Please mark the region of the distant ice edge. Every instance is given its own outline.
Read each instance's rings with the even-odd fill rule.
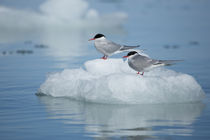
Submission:
[[[66,97],[78,100],[84,100],[90,102],[104,103],[117,104],[147,104],[170,103],[175,103],[196,102],[200,101],[204,98],[205,94],[200,86],[193,77],[187,74],[180,73],[164,68],[158,68],[153,70],[149,72],[146,72],[144,76],[136,75],[134,71],[128,67],[128,64],[121,59],[113,59],[103,60],[97,59],[95,60],[87,61],[84,65],[85,68],[73,69],[66,69],[61,72],[54,73],[49,75],[44,83],[40,87],[39,92],[45,95],[49,95],[55,97]]]

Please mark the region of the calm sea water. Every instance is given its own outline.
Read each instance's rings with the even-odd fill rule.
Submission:
[[[88,26],[82,25],[75,28],[71,28],[72,24],[65,24],[49,27],[50,23],[43,28],[30,21],[27,17],[37,18],[31,13],[26,10],[32,7],[31,11],[39,11],[39,7],[44,1],[36,2],[35,6],[22,0],[25,5],[21,5],[12,1],[2,1],[3,7],[9,8],[10,12],[14,12],[19,17],[26,18],[24,27],[19,26],[20,23],[17,17],[16,22],[10,20],[15,18],[10,14],[0,11],[0,28],[3,32],[0,33],[1,38],[0,41],[0,139],[4,140],[47,139],[159,139],[199,139],[206,140],[210,139],[210,72],[210,58],[209,54],[210,50],[210,17],[208,13],[210,12],[210,2],[206,0],[197,1],[193,0],[178,1],[174,0],[169,1],[165,0],[133,1],[126,0],[122,1],[100,1],[90,0],[85,3],[91,8],[98,12],[99,17],[109,13],[108,17],[114,13],[118,12],[122,12],[127,15],[127,19],[121,20],[121,16],[114,17],[113,22],[106,22],[107,26],[103,26],[99,23],[107,18],[97,18],[101,21],[95,24],[89,21],[87,21],[95,26]],[[109,38],[117,42],[127,44],[141,44],[146,53],[154,58],[161,59],[182,59],[186,61],[169,68],[176,71],[192,75],[202,87],[206,95],[204,100],[196,103],[176,104],[140,105],[114,105],[90,103],[80,101],[76,101],[68,98],[58,98],[47,96],[36,96],[37,91],[46,78],[49,73],[58,72],[68,68],[76,68],[81,67],[84,62],[91,59],[95,59],[101,56],[87,40],[93,36],[97,32],[103,32]],[[78,15],[75,20],[85,19],[82,15]],[[33,28],[25,27],[30,24]],[[119,57],[123,54],[121,54],[112,57]],[[81,12],[84,7],[79,7]],[[24,16],[27,12],[30,15]]]

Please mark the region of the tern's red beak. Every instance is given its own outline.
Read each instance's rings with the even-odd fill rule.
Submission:
[[[129,56],[123,56],[123,58],[127,58]]]
[[[92,38],[87,41],[90,41],[94,40],[96,39]]]

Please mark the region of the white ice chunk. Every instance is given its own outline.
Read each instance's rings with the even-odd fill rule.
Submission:
[[[98,59],[94,60],[88,61],[84,64],[85,69],[67,69],[61,72],[49,75],[47,79],[41,86],[39,92],[44,94],[49,95],[56,97],[67,97],[79,100],[84,100],[92,102],[104,103],[119,104],[142,104],[165,103],[174,103],[195,102],[200,101],[204,97],[204,93],[200,85],[196,81],[193,77],[187,74],[180,73],[164,68],[158,68],[153,70],[149,72],[146,72],[144,76],[138,75],[128,66],[127,62],[125,62],[121,59],[113,59],[103,60]]]

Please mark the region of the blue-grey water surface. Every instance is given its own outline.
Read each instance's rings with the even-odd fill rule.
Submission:
[[[128,0],[87,0],[71,1],[70,6],[75,2],[78,9],[71,11],[66,15],[77,15],[69,18],[77,22],[68,22],[62,12],[58,12],[54,9],[58,15],[56,21],[46,14],[43,14],[50,4],[45,1],[31,1],[21,0],[17,2],[10,0],[2,0],[0,7],[0,139],[4,140],[61,139],[124,139],[128,140],[139,139],[190,139],[188,140],[197,139],[206,140],[210,139],[210,68],[210,15],[210,1],[206,0],[139,0],[130,1]],[[169,68],[176,71],[192,75],[200,84],[206,95],[205,99],[201,102],[180,104],[128,105],[120,105],[100,104],[77,101],[67,98],[58,98],[47,96],[36,96],[37,91],[46,78],[49,73],[58,72],[66,69],[82,67],[82,65],[85,61],[102,57],[93,47],[93,42],[86,41],[98,32],[102,32],[110,39],[123,44],[140,44],[147,54],[156,59],[182,59],[184,61]],[[87,19],[84,17],[85,7],[93,10]],[[120,54],[112,57],[120,57],[124,54]],[[38,22],[43,19],[47,23]],[[54,0],[48,0],[52,5]],[[46,13],[54,13],[54,11],[47,11]],[[90,19],[97,16],[97,20]],[[119,14],[116,18],[113,13]],[[66,5],[65,0],[60,0]],[[84,13],[78,14],[73,12]]]

